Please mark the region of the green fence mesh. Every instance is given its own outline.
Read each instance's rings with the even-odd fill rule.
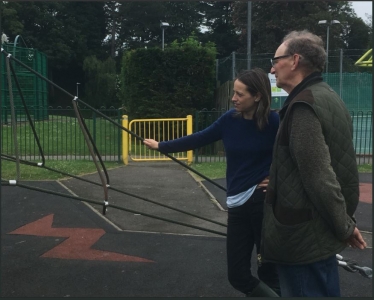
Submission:
[[[367,112],[372,111],[372,74],[368,73],[327,73],[329,74],[324,73],[323,76],[325,82],[327,82],[342,99],[346,105],[349,111],[360,112],[358,111]],[[287,97],[272,97],[272,102],[271,109],[280,109]]]
[[[329,74],[323,73],[324,80],[338,93],[346,104],[349,111],[361,111],[365,112],[372,111],[372,72],[367,68],[360,67],[353,65],[368,49],[352,49],[350,50],[337,50],[329,51]],[[232,55],[217,60],[217,87],[228,81],[232,81],[241,70],[248,68],[248,60],[246,54],[238,53],[233,53]],[[274,53],[253,54],[250,64],[250,68],[259,67],[269,73],[271,68],[270,60],[274,55]],[[273,97],[272,106],[273,109],[281,108],[286,98],[287,97]]]
[[[22,94],[27,106],[39,107],[44,109],[35,110],[34,119],[37,120],[42,120],[48,118],[48,112],[47,108],[48,102],[48,96],[47,83],[19,64],[11,60],[10,61],[15,71],[17,79],[21,88]],[[42,75],[42,76],[47,77],[47,56],[35,49],[29,48],[15,47],[11,44],[3,44],[3,49],[15,58]],[[7,70],[5,56],[1,55],[2,63],[1,75],[2,85],[2,105],[5,107],[9,107],[10,103],[10,94],[7,76]],[[15,80],[12,74],[12,88],[14,105],[17,107],[22,107],[21,95],[17,88]],[[8,116],[1,116],[6,118]],[[5,118],[3,121],[7,121]]]
[[[340,73],[333,73],[323,74],[324,79],[341,97],[347,106],[348,110],[355,111],[372,111],[372,74],[368,73],[358,73],[343,73],[340,77]]]

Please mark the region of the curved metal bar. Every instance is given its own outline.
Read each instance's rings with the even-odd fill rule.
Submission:
[[[109,186],[108,189],[115,191],[119,193],[133,197],[153,204],[170,209],[171,210],[195,217],[199,219],[204,220],[227,228],[227,224],[222,223],[212,220],[206,218],[171,206],[140,196],[131,193]],[[23,160],[21,160],[21,163],[31,166],[43,168],[53,172],[59,173],[66,176],[82,181],[99,186],[101,186],[99,183],[74,175],[46,166],[45,165],[41,166],[36,163]],[[9,161],[14,161],[13,157],[3,154],[2,153],[2,157]]]
[[[134,210],[121,207],[116,205],[112,205],[108,204],[108,207],[111,207],[128,212],[141,215],[160,220],[188,227],[204,231],[224,236],[226,236],[226,234],[222,232],[212,230],[197,226],[176,221],[160,217],[159,217],[144,213]],[[56,192],[43,189],[23,184],[18,182],[15,184],[10,184],[9,182],[2,180],[2,185],[10,186],[11,185],[15,186],[14,185],[32,190],[40,192],[46,193],[71,199],[90,203],[94,204],[98,204],[101,205],[101,203],[90,199],[74,196]]]
[[[78,109],[76,101],[73,100],[73,107],[77,117],[78,122],[84,136],[84,138],[89,149],[90,153],[95,165],[101,181],[104,193],[103,214],[105,215],[107,209],[108,203],[108,190],[107,183],[106,183],[102,174],[102,171],[99,166],[97,162],[95,152],[92,147],[92,145],[89,136],[88,138],[88,133],[85,129],[84,125],[84,122]]]
[[[16,158],[16,180],[18,181],[20,177],[20,163],[18,143],[17,129],[17,125],[15,113],[15,109],[13,95],[12,83],[10,73],[10,59],[9,59],[11,55],[8,55],[6,58],[7,75],[9,94],[9,99],[11,110],[11,116],[12,122],[11,124],[13,136],[13,141]]]
[[[82,131],[83,129],[86,133],[90,141],[94,151],[97,156],[97,157],[99,160],[103,171],[106,177],[107,185],[111,184],[110,183],[109,180],[109,176],[106,169],[105,165],[98,150],[94,141],[92,137],[81,113],[78,106],[76,105],[75,106],[76,108],[80,118],[82,121],[83,128],[81,128]],[[75,103],[76,104],[75,99],[73,101],[73,107]]]

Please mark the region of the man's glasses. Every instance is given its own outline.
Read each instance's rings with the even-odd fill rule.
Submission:
[[[287,55],[284,55],[272,58],[271,60],[270,58],[271,65],[274,66],[278,60],[284,58],[292,56],[291,54]]]

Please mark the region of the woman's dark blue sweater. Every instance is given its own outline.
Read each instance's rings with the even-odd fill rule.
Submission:
[[[257,128],[254,120],[249,120],[245,119],[240,116],[234,116],[236,111],[233,109],[227,112],[211,125],[203,130],[187,136],[173,140],[159,143],[159,151],[163,153],[172,153],[192,150],[209,144],[222,139],[225,148],[227,163],[226,175],[227,187],[227,196],[233,196],[245,191],[259,183],[268,176],[272,158],[272,150],[279,124],[279,115],[275,112],[271,112],[269,116],[269,124],[264,130],[260,131]]]

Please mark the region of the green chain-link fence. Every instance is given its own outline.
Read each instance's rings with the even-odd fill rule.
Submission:
[[[35,110],[34,119],[37,120],[42,120],[48,118],[48,112],[47,108],[48,104],[48,87],[46,82],[19,64],[15,63],[10,60],[16,74],[25,101],[27,106],[42,107],[42,109]],[[2,44],[4,50],[15,58],[42,75],[42,76],[47,77],[47,58],[45,54],[35,49],[30,48],[16,47],[12,44]],[[4,55],[1,56],[2,62],[1,76],[2,84],[2,104],[4,108],[10,105],[10,98],[6,63],[6,59]],[[14,78],[12,74],[12,87],[14,106],[22,106],[21,95],[17,88]],[[2,118],[6,117],[3,114]],[[23,118],[21,114],[19,117]]]
[[[359,49],[357,50],[339,50],[329,51],[329,73],[323,73],[324,80],[338,93],[346,104],[347,108],[352,111],[363,111],[365,112],[372,111],[372,76],[371,69],[355,66],[354,63],[367,52],[367,49]],[[232,81],[241,70],[247,69],[249,65],[246,54],[241,54],[233,53],[229,57],[223,58],[216,61],[217,65],[217,85],[219,86],[228,81]],[[265,53],[261,54],[252,55],[250,63],[251,68],[259,67],[269,73],[271,68],[270,60],[274,55],[274,53]],[[272,109],[281,108],[286,98],[287,97],[273,97]],[[219,109],[222,107],[216,107]]]
[[[350,111],[353,127],[353,142],[356,153],[358,164],[367,164],[371,163],[373,149],[372,142],[373,126],[372,113],[371,111],[365,112],[362,111],[358,112]],[[226,160],[224,148],[222,141],[219,141],[212,144],[194,150],[194,163],[209,162],[225,162]],[[227,110],[202,110],[195,113],[194,127],[193,131],[196,132],[206,128],[219,118]]]

